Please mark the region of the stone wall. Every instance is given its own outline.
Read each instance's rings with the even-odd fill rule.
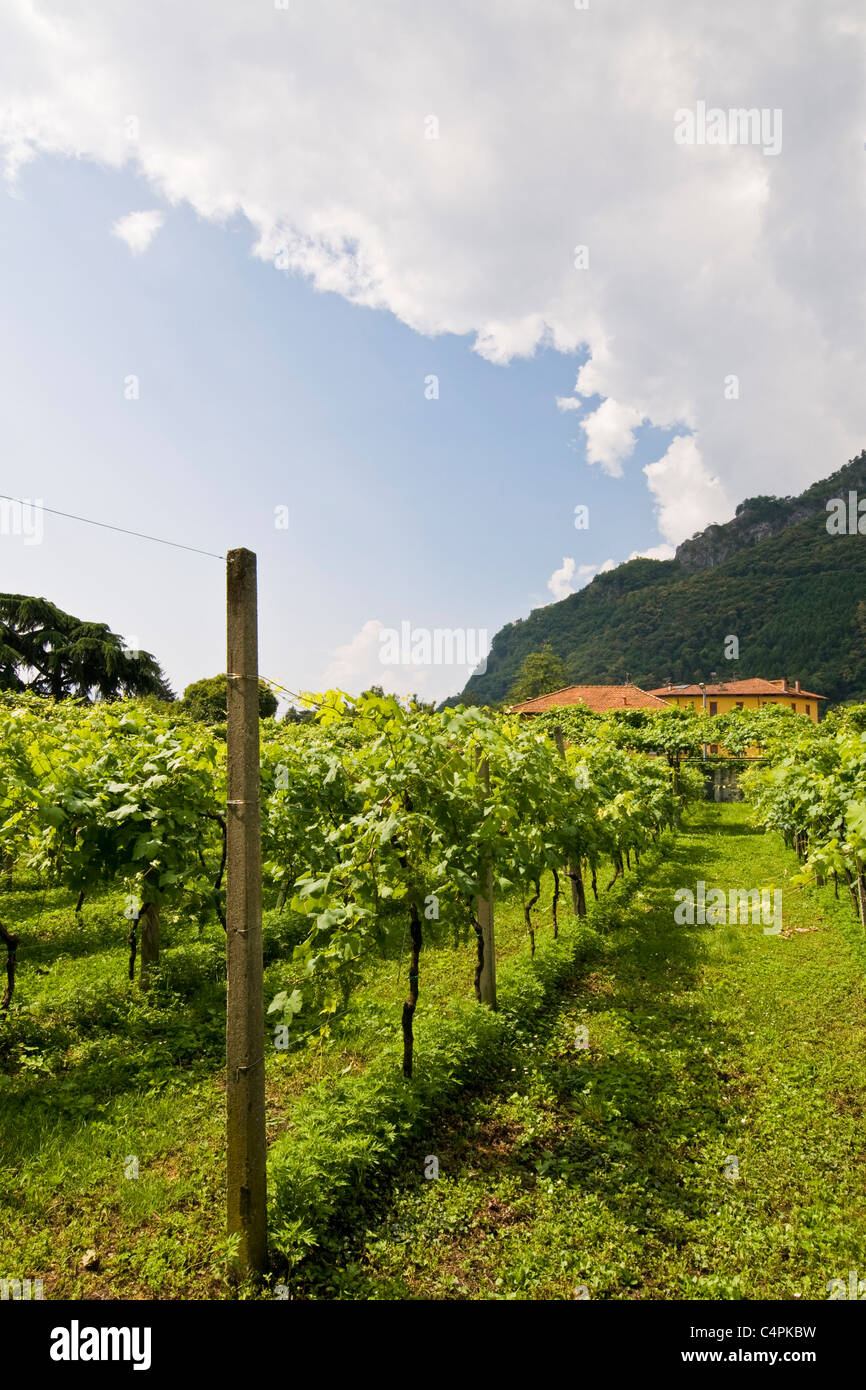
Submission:
[[[739,773],[737,768],[718,766],[707,773],[706,782],[706,800],[721,802],[739,801],[743,799],[743,795],[739,785]]]

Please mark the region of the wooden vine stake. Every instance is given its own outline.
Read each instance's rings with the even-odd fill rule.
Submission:
[[[257,631],[256,556],[244,548],[227,554],[227,768],[226,865],[227,1006],[226,1046],[227,1146],[227,1232],[239,1238],[230,1271],[234,1280],[265,1271],[267,1260],[266,1141],[264,1075],[264,1026],[260,807],[259,697]]]
[[[19,938],[17,934],[8,931],[0,921],[0,941],[6,945],[7,951],[6,969],[7,983],[0,1006],[0,1012],[8,1010],[14,991],[17,950],[19,943]]]
[[[143,986],[148,986],[152,967],[158,964],[160,948],[160,909],[157,901],[150,901],[140,909],[138,920],[138,936],[140,951],[140,979]],[[144,880],[153,877],[152,870],[146,870]]]
[[[489,861],[486,866],[486,893],[477,900],[477,919],[480,930],[480,949],[481,965],[478,981],[478,1000],[496,1011],[497,1007],[493,885],[493,865]],[[485,757],[480,766],[481,780],[488,795],[490,786],[489,763]]]
[[[570,860],[567,867],[568,876],[571,886],[572,907],[574,915],[582,917],[586,915],[586,910],[580,865]],[[553,726],[552,735],[557,751],[564,762],[566,758],[564,738],[561,727]]]

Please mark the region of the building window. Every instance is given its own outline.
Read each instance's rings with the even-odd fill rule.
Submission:
[[[796,704],[795,702],[791,702],[791,708],[796,711]]]
[[[809,715],[811,714],[811,709],[810,704],[807,703],[805,709],[806,707],[806,714]]]
[[[718,707],[717,701],[709,701],[709,712],[711,716],[717,715]]]
[[[709,747],[709,752],[711,756],[716,756],[718,753],[718,744],[710,744]]]
[[[744,706],[742,701],[737,701],[736,704],[736,708],[741,709],[743,709]]]

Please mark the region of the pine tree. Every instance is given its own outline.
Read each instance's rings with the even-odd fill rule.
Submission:
[[[71,697],[87,700],[151,695],[170,702],[175,697],[156,659],[148,652],[128,649],[122,637],[101,623],[85,622],[61,610],[42,597],[0,594],[0,689],[25,690],[57,700]]]

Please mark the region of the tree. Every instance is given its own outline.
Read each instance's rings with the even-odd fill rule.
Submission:
[[[434,712],[436,705],[435,701],[425,701],[416,692],[407,697],[407,708],[419,712]],[[359,701],[363,701],[367,696],[381,699],[388,699],[389,697],[382,686],[377,683],[360,692]]]
[[[210,678],[204,678],[191,684],[185,688],[181,702],[183,710],[198,722],[206,724],[224,724],[227,719],[227,677],[224,673]],[[277,699],[268,685],[259,680],[259,714],[262,719],[272,718],[277,710]]]
[[[563,662],[555,653],[549,643],[545,643],[541,650],[529,653],[522,663],[515,680],[509,691],[507,698],[508,703],[518,703],[562,688],[569,683],[568,673]]]
[[[112,700],[126,697],[151,695],[170,702],[175,698],[156,659],[149,652],[129,650],[122,637],[101,623],[83,622],[43,598],[6,594],[0,596],[0,689],[27,691],[58,700],[73,697],[90,702],[94,698]]]
[[[286,709],[283,717],[282,722],[289,724],[303,724],[315,722],[315,714],[313,710],[303,709],[291,703]]]

